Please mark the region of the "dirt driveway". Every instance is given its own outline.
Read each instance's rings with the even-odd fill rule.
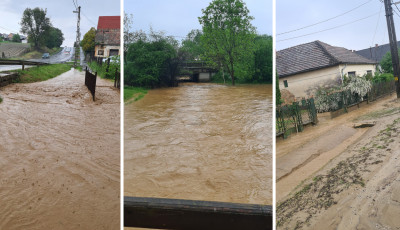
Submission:
[[[71,70],[61,75],[44,82],[25,84],[13,84],[0,89],[0,94],[4,99],[0,106],[0,204],[0,229],[119,229],[120,177],[120,91],[113,89],[111,82],[101,79],[97,83],[96,102],[92,102],[90,93],[84,85],[84,72]]]
[[[278,205],[277,209],[278,229],[396,229],[400,227],[398,216],[400,215],[400,166],[398,134],[400,130],[400,102],[396,99],[396,95],[393,95],[334,119],[322,116],[322,120],[317,126],[306,129],[305,133],[295,135],[284,141],[278,140],[277,149],[278,153],[277,162],[278,173],[277,192]],[[367,122],[376,122],[375,126],[370,128],[356,129],[352,128],[354,123]],[[302,159],[296,164],[289,159]],[[289,158],[297,152],[301,153],[295,158]]]

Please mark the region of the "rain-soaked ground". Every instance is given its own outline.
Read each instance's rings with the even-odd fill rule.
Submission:
[[[112,87],[112,83],[101,79],[97,80],[96,102],[92,101],[90,93],[84,85],[84,73],[72,70],[55,78],[42,82],[26,84],[13,84],[0,89],[0,94],[4,99],[0,106],[0,229],[119,229],[120,153],[120,93]]]
[[[159,197],[244,203],[272,204],[272,85],[243,85],[234,87],[208,83],[199,84],[187,83],[175,88],[169,88],[150,90],[144,98],[136,102],[125,105],[125,157],[124,161],[125,189],[124,194],[128,196]]]

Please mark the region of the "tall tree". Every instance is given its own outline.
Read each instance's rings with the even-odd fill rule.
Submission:
[[[201,30],[191,30],[186,37],[182,42],[182,45],[181,50],[187,53],[188,55],[188,59],[192,61],[196,61],[200,60],[202,55],[204,54],[204,50],[202,46],[201,40],[202,32]]]
[[[93,26],[84,36],[82,41],[81,42],[82,49],[87,53],[93,51],[94,51],[95,47],[95,40],[96,30]]]
[[[43,44],[45,36],[45,35],[48,31],[52,25],[51,24],[50,19],[46,16],[47,10],[45,10],[41,9],[37,7],[33,9],[29,8],[27,8],[23,13],[23,15],[20,23],[21,27],[21,33],[26,34],[28,35],[29,39],[29,40],[33,42],[35,47],[39,48],[41,44]]]
[[[62,31],[59,29],[54,27],[50,27],[47,32],[45,36],[45,45],[49,48],[60,47],[62,44],[64,40],[64,37]]]
[[[21,39],[19,34],[15,34],[14,36],[13,34],[12,41],[13,42],[21,42]]]
[[[255,27],[252,26],[251,21],[253,17],[249,16],[249,11],[242,0],[213,0],[207,8],[202,10],[203,16],[198,18],[203,30],[203,34],[202,38],[204,43],[205,52],[205,56],[209,61],[209,63],[218,66],[218,63],[222,64],[225,69],[230,73],[233,86],[235,83],[235,68],[238,63],[249,58],[249,55],[254,55],[254,47]]]

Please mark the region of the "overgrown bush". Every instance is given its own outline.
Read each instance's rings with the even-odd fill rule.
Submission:
[[[368,93],[372,86],[371,82],[367,80],[365,76],[362,77],[358,76],[350,76],[344,87],[344,90],[348,90],[353,94],[357,94],[362,97],[364,97]]]
[[[375,76],[372,78],[372,82],[376,83],[379,82],[386,82],[393,81],[394,79],[394,78],[393,74],[389,73],[380,73],[376,72]]]
[[[341,94],[340,87],[332,87],[326,88],[320,87],[316,90],[315,97],[315,105],[318,112],[323,112],[334,111],[340,108],[339,105],[340,100],[341,102],[341,97],[340,99]]]

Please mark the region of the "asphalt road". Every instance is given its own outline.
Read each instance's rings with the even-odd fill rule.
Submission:
[[[49,59],[29,59],[29,61],[43,62],[53,64],[61,63],[69,61],[71,61],[73,57],[74,53],[74,48],[72,47],[64,47],[63,50],[58,53],[51,55]],[[20,69],[23,67],[20,65],[3,65],[5,66],[0,66],[0,72],[2,71],[6,71]],[[81,60],[83,60],[83,52],[81,48]],[[25,68],[28,68],[33,66],[25,66]]]

